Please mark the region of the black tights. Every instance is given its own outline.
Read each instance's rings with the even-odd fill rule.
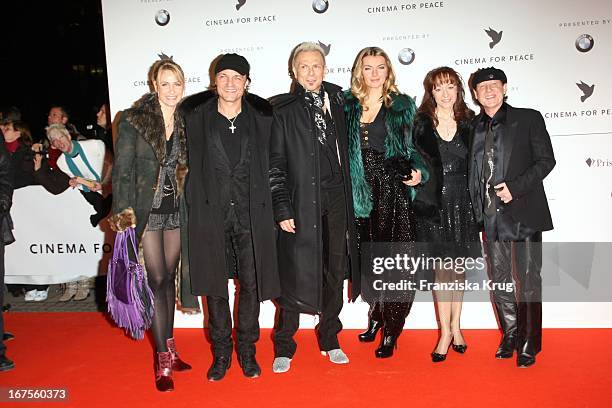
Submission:
[[[154,314],[151,329],[157,352],[167,352],[166,340],[173,337],[173,330],[175,299],[175,272],[178,264],[180,253],[180,228],[169,230],[146,231],[142,240],[145,264],[147,273],[148,283],[154,295]]]

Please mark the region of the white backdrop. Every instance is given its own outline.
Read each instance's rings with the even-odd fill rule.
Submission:
[[[29,186],[14,191],[11,214],[15,228],[14,233],[16,241],[7,247],[5,257],[5,283],[46,284],[65,283],[106,273],[108,259],[112,252],[112,235],[105,219],[96,229],[91,226],[89,216],[95,212],[78,190],[70,188],[59,195],[52,195],[40,186]]]
[[[290,83],[287,65],[290,50],[299,42],[307,40],[319,42],[329,50],[327,80],[348,87],[354,57],[361,48],[375,44],[386,50],[393,60],[400,89],[416,98],[418,104],[422,95],[422,79],[429,70],[442,65],[452,66],[467,79],[477,68],[494,65],[505,70],[509,80],[509,104],[534,108],[542,112],[553,142],[558,165],[545,182],[556,229],[544,235],[545,241],[612,241],[612,98],[612,82],[609,78],[609,68],[612,63],[612,4],[607,0],[543,0],[536,2],[525,0],[504,1],[453,0],[425,2],[349,0],[248,0],[240,7],[238,1],[164,0],[102,0],[111,108],[113,114],[128,107],[148,89],[147,69],[163,53],[182,65],[187,78],[186,94],[200,92],[209,85],[208,73],[210,62],[221,53],[234,52],[244,55],[251,63],[252,91],[264,97],[287,91]],[[548,327],[612,327],[612,308],[609,303],[568,303],[544,308],[544,324]],[[489,304],[467,303],[463,317],[465,327],[494,327],[495,323]],[[408,320],[407,327],[435,327],[432,303],[416,303]],[[346,305],[341,316],[346,328],[362,326],[365,321],[365,304]],[[202,325],[202,316],[177,316],[178,325]],[[274,309],[267,303],[262,312],[262,327],[271,327]],[[312,318],[304,316],[303,325],[312,325]]]

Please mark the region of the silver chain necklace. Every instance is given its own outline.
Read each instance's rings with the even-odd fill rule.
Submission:
[[[230,123],[230,125],[228,128],[232,133],[233,135],[235,132],[236,126],[234,126],[234,123],[238,116],[239,116],[240,112],[232,119],[226,118]]]

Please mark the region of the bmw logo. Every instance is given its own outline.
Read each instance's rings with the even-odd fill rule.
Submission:
[[[580,52],[586,52],[590,51],[593,47],[594,45],[594,41],[593,37],[587,34],[583,34],[576,39],[575,44],[576,49]]]
[[[160,26],[164,26],[168,24],[170,20],[170,15],[168,11],[163,9],[161,10],[160,10],[156,13],[155,18],[156,23]]]
[[[329,6],[329,1],[327,0],[313,0],[312,3],[312,7],[315,12],[319,14],[325,13],[328,10]]]
[[[415,54],[413,50],[409,48],[404,48],[399,52],[398,57],[399,62],[403,65],[409,65],[413,62],[415,58]]]

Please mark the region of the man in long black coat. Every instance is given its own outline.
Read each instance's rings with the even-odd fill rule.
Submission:
[[[182,102],[181,109],[185,116],[189,169],[186,186],[189,237],[188,244],[192,290],[195,295],[207,295],[209,318],[208,324],[213,347],[214,361],[207,375],[209,380],[216,381],[222,379],[230,365],[233,345],[231,335],[232,323],[228,301],[227,280],[236,274],[239,282],[237,336],[237,352],[244,375],[251,378],[260,376],[261,370],[255,359],[255,343],[259,337],[259,302],[277,297],[280,293],[275,244],[275,226],[272,213],[271,195],[268,186],[268,144],[272,121],[271,105],[265,100],[246,91],[249,83],[249,64],[245,58],[236,54],[224,54],[214,66],[214,91],[208,91],[191,96]]]
[[[536,354],[541,350],[542,322],[542,292],[541,277],[542,255],[541,239],[542,231],[552,230],[553,226],[542,181],[556,165],[551,142],[541,114],[535,110],[514,108],[506,103],[507,78],[502,70],[491,67],[478,70],[472,76],[470,86],[483,110],[473,121],[473,138],[470,161],[469,186],[476,219],[484,225],[486,250],[491,278],[499,287],[493,294],[494,303],[503,333],[502,340],[496,353],[496,358],[512,358],[515,349],[518,353],[517,366],[527,367],[535,363]],[[517,278],[518,289],[514,289],[513,271]]]
[[[325,66],[324,53],[318,45],[304,42],[293,50],[291,65],[296,82],[292,93],[280,95],[271,100],[274,107],[274,121],[270,145],[270,186],[272,191],[275,219],[281,228],[278,239],[279,265],[282,295],[278,300],[281,309],[274,337],[275,348],[274,373],[289,371],[291,360],[297,348],[293,337],[299,326],[300,312],[321,314],[317,332],[320,350],[335,363],[348,363],[348,359],[339,346],[337,335],[342,328],[339,315],[343,305],[343,281],[348,274],[353,280],[352,294],[359,295],[359,273],[354,236],[354,225],[351,186],[348,165],[348,142],[342,105],[343,101],[340,87],[323,81]]]

